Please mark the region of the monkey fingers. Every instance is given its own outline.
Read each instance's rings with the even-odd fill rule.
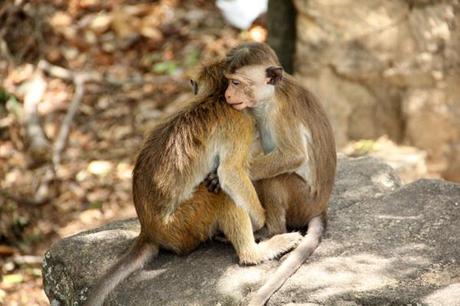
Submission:
[[[218,194],[219,193],[221,189],[218,176],[217,174],[217,170],[214,171],[208,174],[204,181],[204,183],[208,191],[211,192]]]
[[[207,185],[208,191],[218,194],[220,191],[221,190],[218,178],[218,176],[210,181],[208,187]]]

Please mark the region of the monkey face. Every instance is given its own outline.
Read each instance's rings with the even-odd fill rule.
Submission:
[[[242,110],[248,107],[253,108],[258,106],[268,99],[273,98],[275,86],[273,85],[277,85],[280,79],[278,74],[274,76],[273,67],[268,67],[264,65],[257,65],[255,66],[246,66],[236,70],[235,73],[225,75],[228,80],[228,86],[225,92],[226,101],[234,108],[238,110]]]

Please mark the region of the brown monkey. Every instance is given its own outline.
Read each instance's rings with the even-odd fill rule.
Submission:
[[[250,167],[251,177],[254,181],[259,197],[266,211],[266,228],[269,235],[277,234],[286,232],[286,227],[298,228],[308,226],[307,234],[301,243],[286,259],[263,287],[259,289],[252,298],[250,305],[263,305],[278,288],[293,274],[318,246],[326,224],[326,212],[335,177],[336,161],[335,142],[331,126],[323,108],[310,92],[298,84],[293,77],[283,72],[277,57],[273,50],[265,44],[253,43],[232,49],[227,56],[227,70],[226,77],[229,83],[225,96],[227,102],[238,110],[250,109],[257,122],[263,154],[253,160]],[[207,179],[208,190],[219,191],[218,179],[212,173]]]
[[[253,230],[262,227],[265,219],[263,210],[247,171],[250,149],[254,134],[254,121],[248,113],[235,110],[224,101],[223,94],[227,84],[222,72],[223,61],[205,67],[198,80],[206,84],[190,105],[165,120],[151,131],[138,155],[133,174],[133,199],[141,226],[141,231],[130,251],[117,263],[108,272],[98,283],[87,301],[86,305],[102,305],[105,298],[121,281],[134,271],[141,268],[152,257],[158,253],[160,247],[182,255],[188,253],[219,230],[223,232],[233,245],[242,264],[255,264],[274,258],[296,246],[301,239],[301,235],[297,233],[279,235],[258,244],[254,241]],[[209,193],[204,185],[200,185],[207,173],[216,169],[224,193],[218,194]]]

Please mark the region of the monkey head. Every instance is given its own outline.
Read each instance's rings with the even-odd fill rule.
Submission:
[[[228,85],[225,94],[226,101],[235,109],[240,110],[247,108],[253,108],[264,104],[267,100],[272,99],[275,91],[275,87],[279,84],[283,76],[283,71],[278,58],[274,50],[264,43],[246,43],[232,49],[227,53],[225,61],[226,71],[225,76],[228,81]]]
[[[197,81],[191,80],[191,84],[194,94],[208,94],[224,95],[227,103],[237,110],[242,110],[246,108],[253,108],[262,105],[268,100],[272,99],[275,92],[275,88],[281,81],[283,77],[283,70],[276,54],[268,45],[261,43],[249,43],[241,45],[230,50],[224,59],[220,59],[210,64],[204,65],[200,71]]]
[[[229,82],[225,94],[226,101],[234,108],[238,110],[242,110],[246,108],[253,108],[266,101],[272,98],[275,92],[275,86],[278,85],[282,78],[283,69],[278,66],[256,65],[250,65],[239,68],[232,73],[226,73],[225,76]]]
[[[190,84],[195,95],[214,95],[218,96],[223,95],[227,87],[227,80],[224,75],[225,67],[226,62],[221,59],[210,63],[206,64],[202,66],[197,76],[197,80],[190,80]]]

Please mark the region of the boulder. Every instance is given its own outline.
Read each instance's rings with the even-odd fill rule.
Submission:
[[[460,6],[458,0],[429,1],[385,0],[294,0],[297,13],[295,70],[297,78],[318,96],[325,106],[335,131],[338,145],[343,147],[349,140],[374,139],[387,134],[394,141],[415,146],[427,152],[430,159],[435,162],[436,172],[440,172],[446,179],[460,181],[460,159],[458,155],[460,144],[460,86],[460,51]]]
[[[421,303],[429,305],[454,305],[459,301],[460,273],[459,263],[460,259],[460,185],[436,180],[422,180],[401,187],[400,182],[392,169],[387,165],[374,158],[365,157],[354,159],[340,159],[336,184],[330,204],[328,230],[320,246],[308,261],[285,284],[269,301],[268,305],[392,305]],[[187,256],[179,256],[163,251],[142,270],[134,273],[113,291],[104,305],[233,305],[244,304],[251,295],[273,272],[279,264],[277,260],[254,266],[238,266],[235,253],[230,245],[209,241]],[[89,289],[111,264],[125,252],[138,232],[139,226],[135,218],[112,223],[96,229],[80,233],[57,242],[46,252],[43,265],[43,274],[45,291],[52,305],[80,305],[87,296]]]
[[[436,180],[419,180],[382,196],[355,203],[346,209],[335,210],[329,221],[330,226],[326,237],[309,262],[302,267],[281,289],[270,301],[269,305],[284,305],[288,303],[309,303],[320,305],[459,305],[460,263],[460,185]]]
[[[386,137],[381,137],[376,140],[363,140],[350,142],[343,150],[342,152],[348,156],[357,157],[366,155],[382,159],[394,169],[403,183],[409,183],[421,178],[425,178],[429,175],[434,175],[428,172],[426,152],[413,146],[399,145],[395,143]]]

